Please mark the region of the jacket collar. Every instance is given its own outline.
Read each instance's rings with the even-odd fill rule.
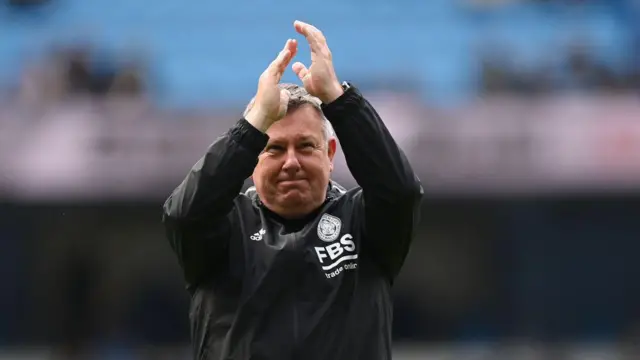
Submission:
[[[327,201],[334,200],[340,197],[348,191],[342,186],[336,182],[332,180],[330,180],[328,185],[325,202]],[[244,194],[250,197],[254,205],[261,207],[264,207],[264,205],[260,199],[254,186],[251,186]]]

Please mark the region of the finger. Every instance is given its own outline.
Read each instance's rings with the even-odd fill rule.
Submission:
[[[301,81],[302,80],[308,75],[309,71],[306,67],[306,66],[299,62],[297,62],[292,65],[292,69]]]
[[[326,40],[324,36],[321,31],[312,25],[296,20],[294,23],[294,27],[296,31],[305,37],[310,46],[312,51],[319,52],[326,47]]]
[[[275,59],[273,60],[268,69],[268,71],[271,75],[280,76],[283,74],[290,61],[292,58],[292,49],[291,45],[292,41],[290,38],[286,43],[284,47]]]
[[[275,72],[282,72],[286,66],[287,62],[291,55],[290,44],[292,39],[288,39],[285,45],[278,55],[274,60],[271,65],[271,67],[274,71]]]
[[[288,48],[291,53],[289,61],[294,58],[297,54],[298,50],[298,45],[297,40],[293,39],[289,39],[292,40],[287,44],[288,46]],[[288,64],[284,66],[286,67]]]

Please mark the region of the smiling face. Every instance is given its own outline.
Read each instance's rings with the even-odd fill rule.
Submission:
[[[318,111],[311,104],[306,104],[292,110],[282,119],[271,126],[268,130],[269,141],[264,150],[260,155],[252,177],[258,194],[265,206],[274,212],[286,218],[297,218],[305,216],[320,206],[325,200],[337,144],[334,138],[326,139],[323,125],[324,119]]]

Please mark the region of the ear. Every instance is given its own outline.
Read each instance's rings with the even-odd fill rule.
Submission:
[[[333,162],[336,152],[337,146],[337,142],[335,138],[331,138],[328,142],[328,155],[330,162],[330,168],[332,172],[333,170]]]

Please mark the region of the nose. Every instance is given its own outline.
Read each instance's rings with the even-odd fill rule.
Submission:
[[[297,157],[297,153],[296,153],[295,149],[288,149],[287,153],[286,154],[286,158],[282,168],[284,172],[291,173],[295,173],[299,171],[301,167],[300,163]]]

